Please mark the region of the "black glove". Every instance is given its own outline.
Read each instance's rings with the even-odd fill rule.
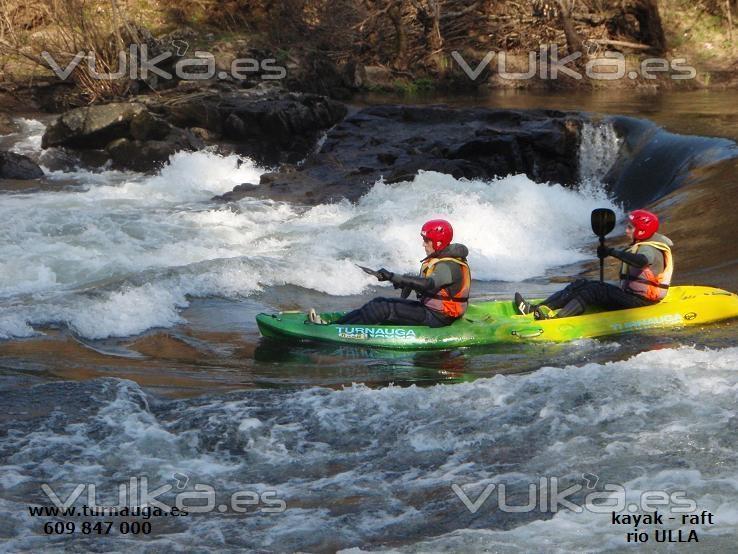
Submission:
[[[376,275],[377,280],[381,282],[386,281],[391,281],[394,276],[394,274],[384,268],[380,268],[382,269],[377,270]]]
[[[433,289],[433,283],[432,279],[407,275],[400,275],[394,274],[391,278],[393,285],[398,288],[414,290],[420,292],[427,292]]]
[[[611,255],[612,255],[612,248],[608,247],[604,245],[599,245],[597,249],[597,257],[601,259],[603,259]]]

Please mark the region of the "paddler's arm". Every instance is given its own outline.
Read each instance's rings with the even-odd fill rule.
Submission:
[[[413,276],[409,275],[402,275],[391,272],[382,267],[381,269],[377,270],[375,275],[379,282],[390,281],[394,286],[394,288],[402,288],[408,290],[415,290],[421,292],[433,291],[434,283],[433,279]]]
[[[436,291],[445,286],[452,284],[453,280],[452,273],[448,265],[442,262],[437,265],[431,277],[425,278],[417,276],[393,274],[390,280],[396,288],[408,288],[422,293],[427,292]]]
[[[633,253],[623,250],[600,246],[598,249],[598,257],[604,258],[608,256],[611,256],[616,258],[635,268],[642,268],[648,266],[650,262],[648,257],[642,254],[637,253]]]
[[[426,278],[415,276],[394,274],[390,280],[396,289],[398,288],[409,289],[421,292],[426,292],[434,290],[434,283],[432,278]]]

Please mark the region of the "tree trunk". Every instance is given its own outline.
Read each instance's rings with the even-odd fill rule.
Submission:
[[[402,70],[406,70],[408,62],[407,57],[408,42],[407,31],[402,20],[402,16],[404,0],[388,0],[391,4],[387,13],[393,24],[396,33],[395,42],[395,58],[394,65],[396,69]]]
[[[581,39],[575,29],[572,20],[570,6],[563,1],[559,0],[560,13],[560,17],[564,33],[566,38],[569,54],[573,54],[575,52],[581,52],[582,56],[579,60],[586,60],[587,54],[585,50]]]
[[[652,46],[655,53],[662,54],[666,51],[667,46],[662,24],[656,0],[634,0],[629,7],[628,11],[634,15],[638,21],[641,37],[641,41]]]
[[[729,39],[732,43],[733,39],[733,32],[732,11],[731,0],[726,0],[726,7],[728,23],[728,31]]]
[[[441,4],[442,0],[412,0],[418,21],[422,24],[427,50],[423,57],[427,61],[434,66],[435,70],[439,75],[445,73],[447,68],[442,50],[444,42],[440,29],[441,11]]]
[[[440,29],[441,5],[441,0],[428,0],[429,7],[430,7],[432,22],[429,39],[429,45],[433,53],[438,52],[443,46],[443,40]]]

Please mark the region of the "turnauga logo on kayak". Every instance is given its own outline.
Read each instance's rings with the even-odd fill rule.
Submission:
[[[342,338],[359,338],[363,339],[376,337],[387,338],[393,337],[402,338],[416,337],[415,331],[411,329],[407,329],[372,327],[344,327],[338,326],[337,329],[338,336]]]
[[[621,331],[642,328],[647,328],[662,325],[675,325],[682,322],[682,316],[678,314],[670,314],[667,315],[640,320],[631,321],[622,323],[613,323],[612,328],[616,331]]]

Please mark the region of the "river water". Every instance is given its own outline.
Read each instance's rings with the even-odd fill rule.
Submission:
[[[448,102],[502,107],[576,109],[595,114],[581,147],[582,184],[576,189],[532,181],[522,174],[479,183],[425,171],[409,183],[377,184],[359,202],[307,206],[249,198],[228,206],[210,199],[266,172],[250,160],[207,152],[176,154],[158,174],[78,169],[65,153],[39,148],[47,117],[31,113],[19,118],[20,132],[0,138],[0,144],[40,161],[47,175],[33,191],[9,184],[0,201],[0,406],[3,414],[0,435],[0,536],[7,551],[35,551],[52,546],[82,550],[168,551],[394,549],[409,551],[554,551],[622,549],[633,526],[612,524],[609,512],[540,509],[503,511],[497,488],[475,511],[467,509],[458,490],[476,500],[489,484],[508,486],[508,504],[525,505],[530,483],[542,497],[540,479],[557,479],[559,488],[582,484],[570,498],[583,506],[588,492],[624,487],[627,503],[642,508],[640,493],[654,489],[671,495],[662,512],[678,503],[675,491],[716,515],[715,525],[696,526],[701,547],[730,552],[738,538],[738,469],[735,415],[738,404],[738,328],[733,321],[706,327],[553,345],[488,347],[429,353],[397,353],[346,347],[274,344],[260,339],[253,317],[261,311],[349,308],[391,290],[377,285],[353,264],[414,271],[423,254],[417,231],[424,220],[442,213],[454,223],[457,239],[470,247],[475,298],[510,298],[516,289],[535,297],[557,289],[570,274],[594,270],[589,214],[594,207],[611,207],[621,214],[640,197],[664,215],[664,231],[677,242],[677,282],[738,289],[737,217],[733,209],[738,192],[732,142],[684,138],[680,134],[738,140],[733,93],[684,93],[640,96],[507,94]],[[159,499],[174,506],[176,494],[211,485],[223,510],[180,517],[153,517],[150,535],[44,535],[44,517],[31,517],[27,506],[52,504],[39,486],[46,482],[64,499],[79,484],[96,484],[100,504],[115,504],[118,485],[145,477],[153,488],[172,485]],[[623,145],[614,128],[635,124],[626,181],[607,181]],[[689,159],[672,190],[653,188],[655,177],[671,170],[668,151]],[[227,499],[240,490],[259,497],[244,515],[229,507]],[[673,135],[645,121],[606,119],[615,113],[652,121]],[[97,518],[61,518],[79,525]]]

